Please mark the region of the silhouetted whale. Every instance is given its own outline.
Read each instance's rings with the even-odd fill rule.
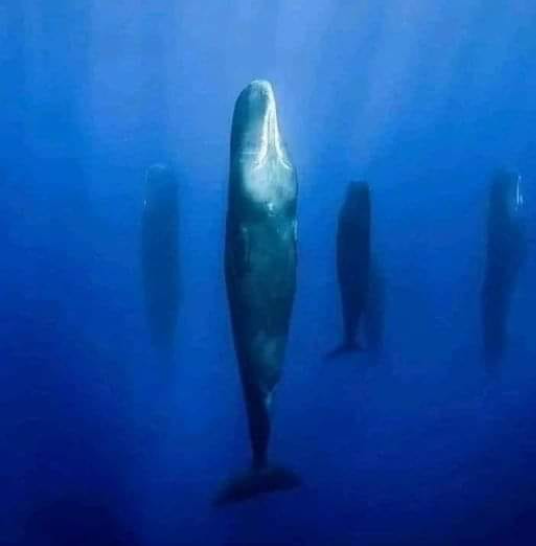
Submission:
[[[485,273],[482,290],[482,315],[484,350],[487,366],[493,369],[504,352],[506,341],[506,327],[511,298],[517,279],[519,271],[526,257],[527,244],[523,211],[523,196],[521,190],[520,176],[501,170],[493,176],[489,191],[487,226],[487,249]]]
[[[143,284],[147,316],[152,340],[155,346],[169,356],[173,348],[179,303],[178,210],[178,192],[176,179],[171,169],[163,164],[155,164],[147,170],[146,183],[142,222],[141,251],[141,260]]]
[[[326,355],[329,359],[352,351],[360,350],[362,345],[356,340],[361,320],[367,305],[370,269],[370,235],[371,213],[369,185],[365,182],[351,182],[348,187],[345,198],[339,214],[336,247],[336,253],[337,271],[340,294],[344,330],[342,344]]]
[[[225,274],[235,348],[247,411],[253,458],[252,467],[248,472],[227,484],[215,501],[219,504],[247,499],[259,493],[295,487],[300,482],[291,471],[267,465],[267,453],[271,428],[271,410],[274,391],[280,380],[296,285],[297,193],[297,176],[279,132],[275,98],[272,87],[267,81],[255,80],[242,91],[235,105],[232,127],[225,257]]]

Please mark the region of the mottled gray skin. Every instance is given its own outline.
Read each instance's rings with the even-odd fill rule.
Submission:
[[[296,285],[297,180],[295,172],[279,133],[275,100],[271,84],[263,81],[254,81],[245,88],[238,98],[235,106],[232,129],[225,259],[225,274],[234,341],[247,410],[253,457],[253,468],[260,471],[266,466],[271,426],[271,404],[275,388],[280,380]]]
[[[173,170],[162,164],[155,164],[147,170],[144,205],[142,220],[141,247],[141,262],[144,293],[148,323],[153,344],[167,356],[171,353],[174,341],[179,305],[178,208],[177,182]]]

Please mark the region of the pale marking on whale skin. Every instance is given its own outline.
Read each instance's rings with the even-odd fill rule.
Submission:
[[[264,330],[260,330],[256,335],[254,341],[255,350],[259,355],[259,360],[262,364],[257,371],[261,380],[258,384],[262,391],[268,408],[270,406],[275,389],[280,379],[277,364],[281,359],[282,349],[284,342],[281,336],[276,336]]]
[[[275,97],[272,87],[268,82],[259,81],[255,83],[267,96],[267,106],[263,118],[260,139],[260,145],[254,151],[250,149],[243,153],[241,160],[241,168],[250,172],[245,178],[246,189],[251,198],[258,202],[266,203],[269,213],[275,213],[279,207],[295,197],[295,189],[292,175],[293,167],[289,162],[279,129]],[[281,176],[279,171],[282,166],[289,176]]]
[[[272,87],[266,83],[264,87],[268,96],[268,102],[267,111],[263,121],[263,126],[261,136],[261,145],[258,151],[256,162],[254,169],[258,169],[265,165],[269,153],[279,160],[284,168],[288,170],[292,169],[291,165],[286,160],[286,155],[282,143],[281,135],[279,129],[275,99]]]

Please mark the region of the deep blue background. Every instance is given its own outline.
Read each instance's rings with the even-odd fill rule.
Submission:
[[[493,168],[505,165],[523,174],[531,238],[536,232],[536,3],[532,0],[419,0],[169,1],[11,0],[0,5],[0,242],[0,544],[83,544],[75,535],[81,528],[87,544],[194,545],[296,544],[533,544],[536,533],[536,478],[535,255],[532,251],[514,297],[510,326],[511,344],[500,378],[490,382],[480,357],[479,293],[484,261],[486,183]],[[222,254],[230,123],[235,97],[250,80],[260,77],[272,80],[278,98],[282,130],[299,172],[299,283],[284,379],[277,396],[272,454],[302,474],[305,487],[217,512],[209,504],[223,478],[248,463],[249,454],[243,407],[231,339],[222,272]],[[334,266],[335,218],[348,180],[365,176],[373,187],[374,249],[386,277],[386,346],[379,366],[371,367],[367,356],[328,364],[320,356],[339,339],[340,317]],[[151,348],[144,316],[139,258],[144,171],[151,162],[163,160],[175,164],[180,179],[182,265],[184,282],[175,369],[165,369]]]

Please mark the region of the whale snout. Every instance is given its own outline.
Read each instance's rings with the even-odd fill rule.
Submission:
[[[246,96],[249,101],[253,103],[259,108],[263,110],[268,110],[270,104],[275,104],[275,98],[272,84],[266,80],[259,79],[253,81],[243,90],[242,94]]]
[[[265,80],[254,80],[242,91],[237,101],[234,112],[231,145],[236,154],[235,158],[243,159],[247,157],[254,158],[254,165],[259,166],[269,159],[273,159],[282,163],[285,167],[290,168],[290,164],[285,147],[280,134],[275,96],[271,83]]]
[[[524,206],[524,201],[521,181],[521,177],[517,172],[502,169],[495,172],[491,185],[490,200],[491,207],[495,210],[505,210],[511,218],[515,219],[520,216]]]
[[[237,100],[235,110],[235,115],[238,114],[239,118],[244,124],[244,128],[250,127],[255,124],[262,126],[263,121],[271,110],[275,109],[275,97],[273,88],[270,82],[263,80],[254,80],[243,89]]]

